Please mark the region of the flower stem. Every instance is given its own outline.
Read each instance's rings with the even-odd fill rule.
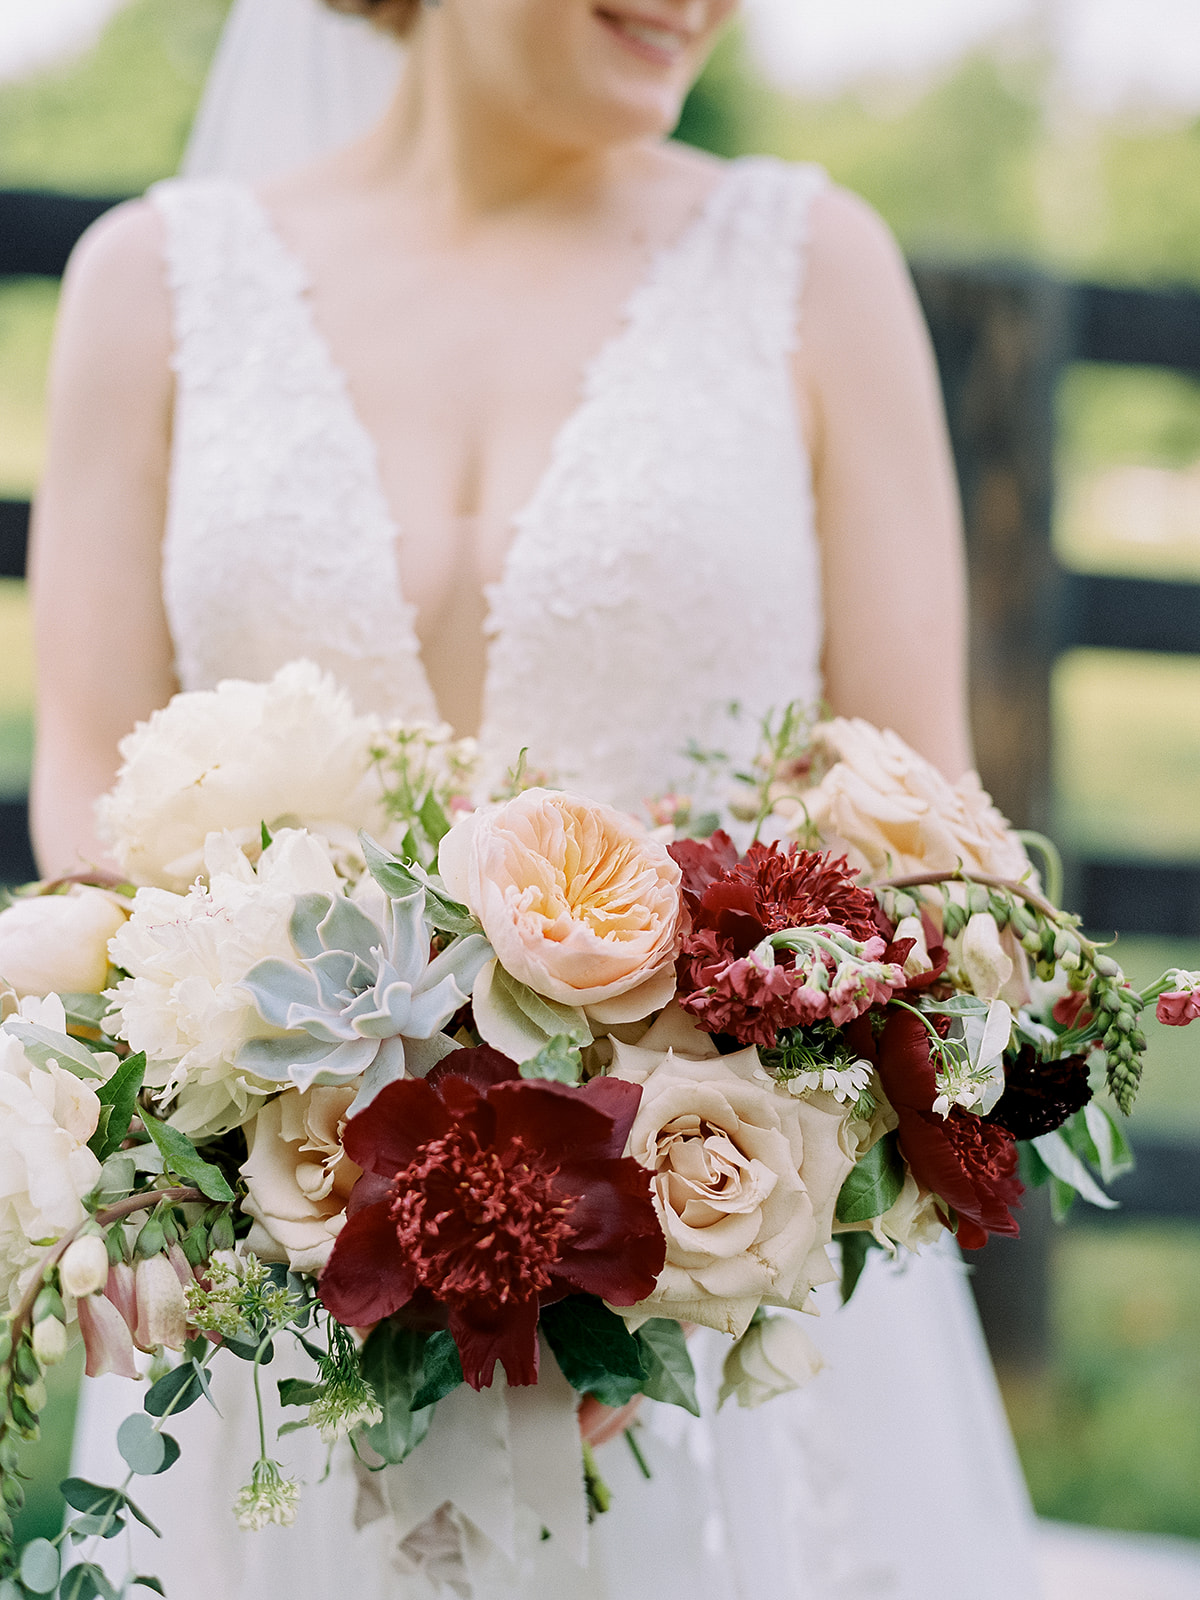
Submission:
[[[1009,892],[1021,898],[1053,921],[1058,922],[1064,913],[1044,896],[1020,882],[982,873],[967,873],[958,868],[952,871],[929,874],[918,874],[883,880],[868,886],[873,889],[904,889],[937,885],[950,882],[972,883]]]
[[[652,1473],[636,1437],[634,1427],[624,1429],[624,1437],[638,1467],[644,1478],[648,1481],[652,1479]]]

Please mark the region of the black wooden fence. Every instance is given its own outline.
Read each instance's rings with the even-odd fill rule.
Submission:
[[[1070,573],[1057,565],[1051,545],[1056,391],[1066,365],[1080,361],[1155,365],[1200,375],[1200,294],[1067,282],[1024,268],[917,264],[914,270],[941,371],[964,504],[968,543],[972,624],[972,713],[981,775],[1003,811],[1020,825],[1046,829],[1050,823],[1050,676],[1058,654],[1077,646],[1200,655],[1200,585]],[[1071,899],[1093,928],[1171,935],[1200,935],[1200,864],[1078,859],[1072,863]],[[1033,1207],[1022,1243],[989,1245],[976,1281],[996,1348],[1020,1360],[1045,1347],[1045,1298],[1038,1283],[1047,1230],[1043,1216]],[[114,201],[52,194],[0,191],[0,276],[59,276],[78,234]],[[1190,1143],[1141,1140],[1142,1167],[1116,1187],[1126,1214],[1200,1217],[1200,1152]],[[33,877],[23,800],[0,803],[0,883]],[[0,500],[0,577],[24,574],[28,505]]]

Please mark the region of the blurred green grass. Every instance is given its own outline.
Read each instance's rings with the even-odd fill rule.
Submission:
[[[819,162],[878,207],[912,253],[959,258],[1009,256],[1125,281],[1200,280],[1200,127],[1067,123],[1044,116],[1042,66],[974,58],[923,93],[798,105],[751,82],[735,37],[718,54],[688,107],[683,132],[726,155],[757,148]],[[1013,1424],[1039,1512],[1069,1520],[1200,1537],[1200,1379],[1195,1328],[1200,1324],[1200,1229],[1108,1223],[1091,1229],[1072,1224],[1054,1240],[1055,1354],[1048,1373],[1007,1389]],[[134,192],[175,168],[226,0],[135,0],[115,17],[95,51],[26,83],[0,86],[0,182],[108,194]],[[1065,844],[1101,853],[1200,856],[1200,670],[1192,661],[1085,653],[1066,658],[1055,685],[1059,830]],[[1159,576],[1200,577],[1200,521],[1178,490],[1180,471],[1200,459],[1200,383],[1173,374],[1083,366],[1068,373],[1060,398],[1058,553],[1073,567]],[[25,495],[36,484],[43,452],[43,384],[57,286],[33,281],[0,284],[0,494]],[[24,788],[31,742],[32,658],[23,586],[0,582],[0,795]],[[1150,1024],[1152,1062],[1131,1131],[1200,1132],[1200,1077],[1191,1033]],[[50,1375],[52,1400],[21,1527],[26,1536],[55,1530],[60,1514],[53,1486],[66,1470],[78,1357]],[[1200,965],[1200,944],[1121,938],[1118,955],[1137,982],[1170,964]],[[1141,520],[1121,520],[1131,501]]]

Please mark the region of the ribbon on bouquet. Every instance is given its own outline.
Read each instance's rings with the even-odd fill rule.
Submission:
[[[520,1525],[548,1532],[560,1553],[582,1568],[588,1559],[588,1523],[577,1412],[579,1397],[563,1377],[553,1357],[543,1348],[538,1384],[512,1389],[499,1380],[477,1392],[464,1385],[439,1402],[428,1434],[404,1462],[371,1474],[360,1468],[357,1520],[361,1526],[389,1515],[400,1545],[448,1505],[509,1562],[517,1565],[521,1557]],[[463,1555],[468,1569],[475,1564],[468,1549]],[[479,1556],[479,1540],[468,1540]]]

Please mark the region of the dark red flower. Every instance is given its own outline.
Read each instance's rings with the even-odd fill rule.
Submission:
[[[1054,1060],[1041,1060],[1030,1046],[1022,1048],[1015,1062],[1005,1062],[1005,1091],[986,1120],[1006,1130],[1019,1140],[1028,1140],[1055,1130],[1092,1099],[1086,1057],[1074,1055]]]
[[[1016,1235],[1020,1229],[1009,1208],[1018,1204],[1024,1188],[1018,1179],[1016,1141],[1007,1129],[955,1106],[946,1118],[931,1110],[938,1091],[928,1032],[922,1020],[909,1011],[894,1008],[878,1041],[874,1041],[874,1055],[884,1090],[899,1119],[898,1136],[901,1151],[918,1183],[942,1199],[957,1214],[956,1235],[964,1248],[981,1248],[989,1233]],[[870,1049],[869,1028],[855,1029],[854,1042]]]
[[[709,1033],[728,1033],[743,1043],[772,1047],[783,1028],[806,1026],[826,1016],[842,1023],[877,1001],[886,1000],[896,985],[879,973],[830,955],[816,955],[800,968],[792,951],[776,950],[773,965],[752,953],[770,934],[797,927],[841,929],[850,939],[869,948],[865,959],[877,965],[883,961],[887,939],[878,926],[874,896],[855,882],[846,860],[793,847],[785,849],[754,843],[740,860],[731,839],[720,831],[709,841],[685,840],[669,848],[683,872],[683,892],[691,923],[677,963],[680,1002]],[[901,963],[912,946],[905,941],[896,947]]]
[[[368,1326],[408,1306],[424,1315],[441,1310],[459,1349],[465,1380],[477,1389],[490,1383],[499,1359],[511,1385],[537,1382],[539,1307],[574,1291],[594,1294],[616,1305],[633,1305],[651,1292],[665,1261],[665,1240],[655,1214],[647,1172],[622,1152],[640,1102],[640,1087],[613,1079],[596,1079],[584,1088],[521,1079],[516,1064],[488,1047],[455,1051],[427,1077],[389,1084],[345,1129],[345,1151],[364,1171],[318,1289],[332,1315],[347,1326]]]

